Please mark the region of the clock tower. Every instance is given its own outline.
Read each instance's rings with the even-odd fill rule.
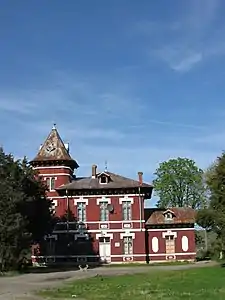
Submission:
[[[69,151],[69,145],[64,143],[61,138],[54,123],[53,128],[43,144],[41,145],[39,150],[36,156],[30,163],[34,170],[38,171],[40,177],[45,181],[49,191],[47,196],[51,197],[57,196],[55,189],[62,185],[70,183],[74,175],[74,170],[79,167],[78,163],[70,156]]]

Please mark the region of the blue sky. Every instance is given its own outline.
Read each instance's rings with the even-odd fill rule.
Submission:
[[[41,144],[48,134],[54,121],[63,139],[70,142],[71,153],[81,166],[77,175],[90,175],[92,163],[97,163],[102,170],[107,159],[109,170],[133,178],[137,178],[137,171],[143,171],[145,181],[150,182],[153,178],[153,173],[161,161],[180,156],[194,159],[200,167],[206,168],[225,147],[225,100],[224,96],[225,60],[225,2],[221,0],[160,0],[156,1],[142,0],[75,0],[32,0],[0,0],[0,140],[6,152],[11,152],[17,157],[27,156],[33,158]]]

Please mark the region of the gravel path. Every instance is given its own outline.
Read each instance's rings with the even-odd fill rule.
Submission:
[[[87,270],[86,272],[78,271],[73,271],[57,272],[37,274],[26,274],[18,276],[12,277],[4,277],[0,278],[0,300],[36,300],[41,299],[33,295],[34,292],[41,289],[57,287],[66,281],[92,277],[98,275],[115,275],[130,274],[148,272],[158,270],[179,270],[191,268],[210,266],[217,265],[213,262],[209,262],[207,263],[198,263],[189,265],[159,266],[153,266],[145,267],[147,266],[125,267],[102,267],[94,269]]]

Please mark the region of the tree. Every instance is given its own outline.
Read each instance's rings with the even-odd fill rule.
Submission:
[[[1,147],[0,149],[0,265],[1,271],[11,268],[15,268],[20,260],[29,249],[32,243],[40,241],[46,233],[51,231],[51,222],[52,218],[51,213],[51,201],[47,200],[45,195],[46,187],[38,180],[36,175],[28,163],[26,159],[16,161],[11,154],[6,155]]]
[[[221,254],[225,249],[225,153],[223,152],[221,156],[216,161],[208,171],[206,179],[207,186],[209,191],[209,207],[198,212],[197,219],[198,224],[203,227],[216,233],[217,234],[217,238],[220,244]]]
[[[194,161],[190,159],[186,158],[182,158],[178,157],[177,159],[171,159],[160,164],[158,169],[155,171],[156,178],[153,182],[154,189],[159,199],[157,206],[160,207],[191,207],[194,209],[199,208],[204,206],[206,201],[204,184],[203,171],[197,167]]]

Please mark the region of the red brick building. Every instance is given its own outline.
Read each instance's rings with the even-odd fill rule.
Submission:
[[[165,223],[153,224],[155,219],[155,213],[153,212],[146,223],[144,207],[145,200],[151,198],[153,186],[143,182],[143,173],[139,171],[136,181],[107,171],[99,171],[96,165],[90,166],[90,177],[78,177],[73,173],[80,165],[70,156],[68,144],[64,144],[54,126],[45,142],[41,146],[37,155],[30,163],[38,172],[47,185],[49,190],[47,195],[53,202],[56,216],[61,217],[66,215],[66,221],[58,222],[51,236],[46,236],[43,244],[39,246],[40,252],[34,251],[32,258],[34,263],[60,262],[89,263],[100,261],[109,263],[132,262],[145,262],[149,260],[165,260],[170,257],[164,253],[166,248],[162,245],[168,239],[162,236],[165,231]],[[192,241],[194,232],[192,226],[186,235],[192,248],[189,252],[194,252]],[[178,230],[175,241],[185,243],[185,238],[180,238],[180,230]],[[189,258],[189,256],[176,256],[177,259]],[[178,244],[175,251],[181,252]],[[156,237],[160,246],[156,246]],[[170,212],[176,217],[177,212]],[[68,218],[72,214],[74,218]]]

